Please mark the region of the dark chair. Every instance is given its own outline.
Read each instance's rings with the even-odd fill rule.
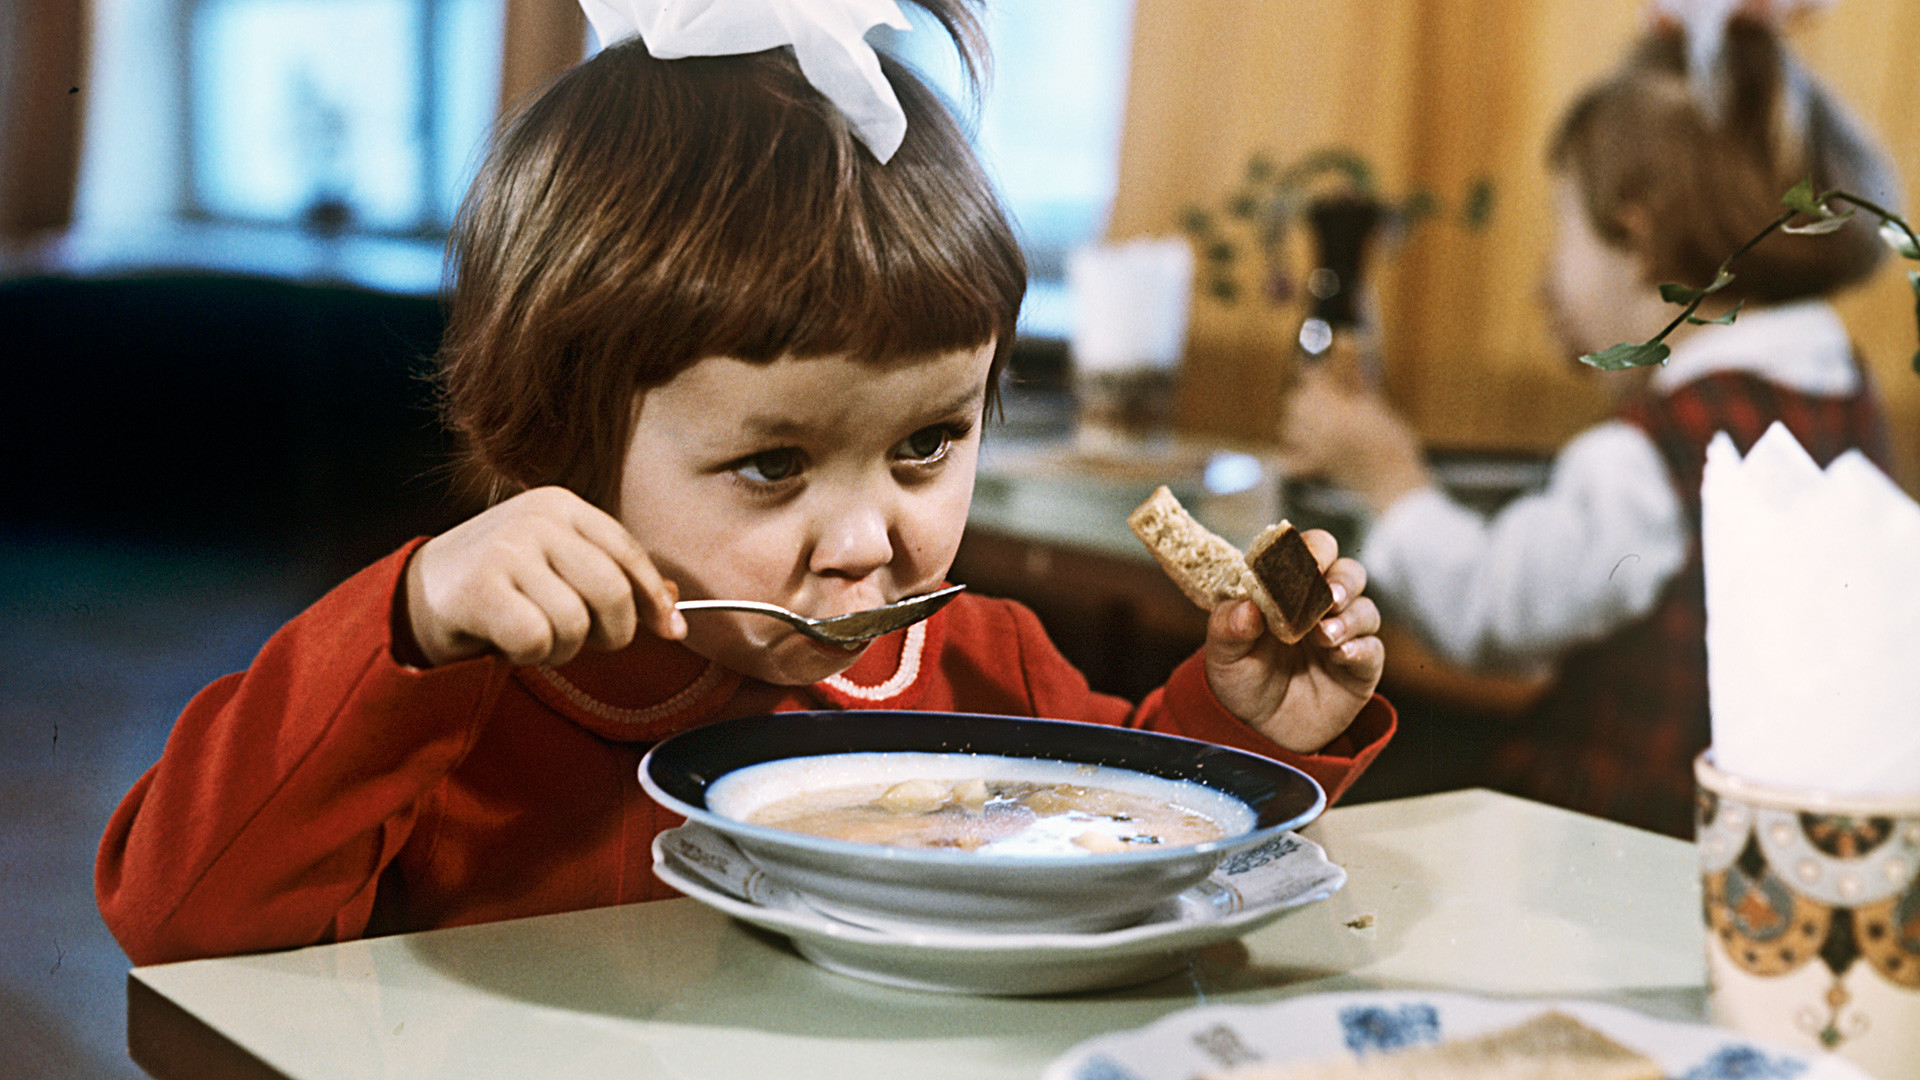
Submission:
[[[353,562],[367,561],[418,532],[437,530],[471,510],[453,493],[450,438],[435,419],[429,374],[444,322],[438,298],[391,295],[342,286],[237,277],[175,274],[101,279],[39,277],[0,282],[0,347],[7,357],[0,413],[0,526],[292,547]]]

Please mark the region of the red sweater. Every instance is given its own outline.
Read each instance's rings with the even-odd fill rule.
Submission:
[[[247,671],[221,678],[195,697],[177,723],[160,761],[137,782],[108,824],[97,859],[96,892],[102,915],[133,962],[144,964],[299,946],[674,896],[651,872],[650,841],[682,819],[652,802],[637,781],[637,763],[650,745],[676,732],[729,716],[819,708],[925,709],[1038,716],[1144,727],[1250,750],[1300,766],[1336,798],[1388,741],[1396,721],[1390,705],[1375,697],[1345,734],[1316,756],[1287,753],[1227,713],[1212,696],[1197,655],[1138,706],[1096,692],[1053,647],[1033,613],[1016,603],[964,595],[926,623],[877,641],[848,673],[808,687],[780,687],[745,679],[676,644],[645,635],[621,653],[588,653],[560,668],[516,667],[492,656],[416,671],[393,658],[395,596],[411,546],[355,575],[274,634]]]

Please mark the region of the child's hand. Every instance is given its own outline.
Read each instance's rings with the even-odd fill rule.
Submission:
[[[1372,694],[1384,669],[1385,649],[1377,634],[1381,617],[1372,600],[1361,595],[1366,577],[1363,566],[1351,558],[1337,558],[1338,543],[1324,530],[1309,530],[1301,535],[1325,573],[1335,598],[1334,606],[1305,638],[1289,646],[1267,631],[1259,607],[1247,599],[1218,605],[1209,617],[1205,655],[1207,675],[1216,698],[1235,715],[1287,749],[1303,754],[1318,751],[1345,730]]]
[[[1401,497],[1433,484],[1417,434],[1376,393],[1346,384],[1330,372],[1309,369],[1287,395],[1280,432],[1285,453],[1284,464],[1289,473],[1322,476],[1364,498],[1376,513],[1384,511]]]
[[[496,505],[421,546],[414,554],[404,574],[408,619],[421,654],[434,666],[496,650],[513,664],[562,664],[586,646],[609,650],[625,648],[636,634],[642,607],[653,632],[667,639],[685,637],[685,621],[673,607],[678,590],[663,578],[630,533],[617,520],[565,488],[547,487],[524,492]]]

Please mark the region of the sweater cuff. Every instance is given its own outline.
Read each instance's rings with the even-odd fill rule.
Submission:
[[[1328,805],[1334,804],[1388,744],[1397,728],[1397,712],[1388,700],[1376,694],[1362,708],[1344,732],[1318,751],[1306,755],[1284,748],[1229,712],[1215,697],[1206,678],[1203,657],[1197,653],[1175,670],[1164,689],[1163,705],[1170,715],[1179,717],[1181,734],[1278,760],[1306,772],[1326,790]]]
[[[428,537],[416,537],[375,567],[392,576],[389,615],[389,657],[400,666],[416,670],[424,670],[433,666],[420,646],[412,630],[406,580],[406,571],[414,554],[428,541]]]

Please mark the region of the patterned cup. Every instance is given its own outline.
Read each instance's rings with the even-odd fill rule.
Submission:
[[[1862,798],[1770,787],[1729,774],[1714,765],[1710,749],[1694,762],[1698,787],[1697,832],[1707,933],[1708,1004],[1714,1022],[1754,1035],[1838,1052],[1881,1080],[1920,1080],[1920,797]]]

